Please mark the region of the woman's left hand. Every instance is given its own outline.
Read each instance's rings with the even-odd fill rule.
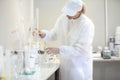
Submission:
[[[59,48],[52,48],[50,47],[45,49],[46,53],[51,54],[59,54],[60,51]]]

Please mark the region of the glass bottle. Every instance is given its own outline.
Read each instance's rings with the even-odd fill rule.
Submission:
[[[111,57],[111,52],[108,47],[104,47],[103,54],[103,58],[106,59],[110,59]]]

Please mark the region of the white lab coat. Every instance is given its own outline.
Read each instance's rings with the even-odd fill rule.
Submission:
[[[91,20],[83,14],[78,18],[74,20],[69,20],[66,16],[65,14],[64,14],[60,16],[57,21],[54,28],[50,31],[44,30],[45,34],[46,32],[46,38],[45,36],[44,40],[54,40],[58,39],[61,43],[60,49],[61,61],[60,71],[61,73],[61,80],[92,80],[92,48],[92,43],[94,35],[94,26]]]

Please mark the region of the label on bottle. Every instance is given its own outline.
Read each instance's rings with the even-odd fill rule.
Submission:
[[[106,59],[110,59],[111,57],[111,52],[109,51],[104,51],[103,54],[103,58]]]

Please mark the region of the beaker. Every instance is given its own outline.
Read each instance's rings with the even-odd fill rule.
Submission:
[[[24,65],[25,67],[24,62],[24,51],[22,50],[14,50],[16,51],[12,51],[11,60],[12,58],[11,64],[12,62],[12,70],[13,76],[15,80],[19,80],[20,76],[22,73],[24,69]]]

